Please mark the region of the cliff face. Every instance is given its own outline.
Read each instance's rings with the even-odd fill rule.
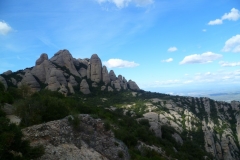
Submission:
[[[149,120],[150,123],[157,136],[161,135],[159,129],[161,126],[165,125],[173,127],[178,133],[176,134],[181,134],[185,132],[190,140],[194,140],[198,141],[204,145],[205,150],[218,160],[225,159],[237,160],[240,159],[239,145],[240,121],[239,109],[240,107],[240,102],[234,101],[230,104],[225,102],[214,101],[208,98],[179,97],[171,97],[169,100],[158,98],[149,99],[149,102],[144,105],[148,106],[145,111],[144,118]],[[178,143],[185,143],[179,138],[175,138]]]
[[[73,119],[77,117],[70,116],[60,120],[53,121],[43,124],[28,127],[22,130],[25,138],[31,141],[31,145],[35,146],[38,145],[43,145],[45,149],[45,153],[40,159],[44,160],[46,159],[50,160],[59,159],[63,159],[80,160],[78,159],[91,160],[97,159],[106,160],[111,159],[118,160],[122,159],[129,160],[130,158],[127,147],[120,141],[116,139],[111,131],[105,131],[103,124],[105,124],[99,119],[94,119],[87,115],[78,115],[80,122],[78,126],[73,127],[69,119]]]

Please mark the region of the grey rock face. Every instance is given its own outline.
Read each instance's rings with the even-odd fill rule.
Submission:
[[[73,76],[71,75],[69,79],[69,81],[72,85],[73,86],[77,86],[78,84]]]
[[[80,87],[80,91],[84,94],[90,94],[91,93],[89,89],[89,86],[86,80],[87,79],[83,79],[81,82]]]
[[[21,84],[25,84],[29,85],[32,89],[34,91],[39,91],[40,89],[40,85],[34,77],[30,72],[29,72],[25,73],[25,74],[21,82]]]
[[[1,76],[0,77],[0,81],[4,86],[6,90],[8,87],[6,80]]]
[[[9,70],[3,73],[5,75],[9,75],[13,73],[11,72],[13,71]]]
[[[87,69],[86,69],[82,67],[83,68],[80,68],[78,72],[79,72],[81,77],[83,78],[87,76]]]
[[[113,132],[104,130],[104,123],[99,119],[94,119],[87,115],[78,115],[81,122],[78,127],[82,129],[78,131],[74,130],[72,126],[69,122],[67,117],[63,119],[54,121],[48,122],[44,124],[36,125],[22,129],[25,139],[30,140],[32,146],[43,145],[45,149],[45,154],[39,159],[42,160],[49,159],[47,160],[63,159],[80,160],[78,159],[89,160],[99,160],[97,159],[105,160],[109,159],[120,160],[129,160],[130,158],[127,147],[120,141],[114,138]],[[119,158],[118,154],[120,151],[123,155],[123,158]],[[74,117],[69,116],[70,119]]]
[[[113,70],[110,70],[109,75],[111,81],[115,81],[117,78]]]
[[[102,68],[102,80],[105,84],[106,86],[109,82],[110,84],[110,79],[107,68],[108,67],[104,66]]]
[[[55,69],[57,68],[52,68],[50,73],[50,77],[47,83],[48,83],[47,89],[48,88],[49,90],[56,91],[59,87],[60,89],[60,87],[62,83],[65,87],[67,84],[67,82],[61,70]]]
[[[37,77],[42,83],[47,83],[47,82],[50,77],[50,73],[52,68],[56,68],[55,67],[49,60],[43,60],[45,61],[41,62],[41,64],[35,66],[31,71],[31,73]]]
[[[41,55],[39,59],[38,58],[35,64],[36,65],[40,65],[44,60],[48,60],[48,55],[45,53],[41,54]]]
[[[69,69],[70,72],[76,76],[80,77],[80,76],[76,69],[74,65],[74,61],[72,56],[68,50],[61,50],[59,51],[49,60],[63,67],[64,66]]]
[[[91,80],[98,83],[102,80],[102,63],[100,59],[97,54],[93,54],[91,57],[90,61],[91,69]]]
[[[128,84],[130,89],[133,90],[140,90],[140,89],[136,83],[134,81],[130,80],[129,79]]]

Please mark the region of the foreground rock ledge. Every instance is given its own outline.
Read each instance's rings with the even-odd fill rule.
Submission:
[[[78,129],[74,129],[69,122],[68,119],[70,116],[63,119],[49,122],[44,124],[36,125],[23,129],[22,131],[26,139],[30,140],[32,146],[43,145],[45,149],[45,154],[39,160],[44,160],[46,159],[51,160],[60,159],[77,160],[81,159],[88,160],[105,160],[112,159],[116,160],[120,159],[129,160],[130,158],[128,151],[128,149],[125,144],[115,138],[113,132],[104,130],[104,126],[102,120],[98,119],[94,119],[86,114],[77,115],[80,119],[80,124]],[[121,158],[119,157],[119,153],[124,156]]]

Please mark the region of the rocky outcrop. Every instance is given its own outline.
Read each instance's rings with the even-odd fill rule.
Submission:
[[[91,67],[90,72],[91,70],[90,79],[94,82],[95,82],[99,83],[102,79],[102,63],[100,59],[97,54],[93,54],[91,57],[90,62]]]
[[[129,79],[128,84],[130,89],[133,90],[140,90],[140,89],[136,83],[134,81],[130,80]]]
[[[46,53],[42,53],[44,54],[41,54],[40,58],[38,59],[37,60],[35,64],[36,65],[38,65],[43,64],[41,63],[45,61],[43,60],[48,60],[48,55]]]
[[[89,86],[86,80],[87,79],[83,79],[81,82],[80,87],[80,91],[84,94],[90,94],[91,93],[89,89]]]
[[[38,159],[42,160],[49,159],[49,160],[62,159],[68,159],[77,160],[82,159],[87,160],[100,159],[105,160],[109,159],[120,160],[129,160],[130,158],[127,147],[120,141],[116,139],[111,131],[104,131],[104,123],[99,119],[94,119],[87,115],[78,115],[80,122],[76,129],[73,128],[69,120],[75,118],[70,116],[60,120],[53,121],[46,123],[25,128],[22,131],[26,139],[31,141],[31,146],[43,145],[45,149],[45,154]],[[121,153],[123,157],[119,157],[119,153]]]
[[[3,74],[7,76],[8,75],[12,74],[12,72],[13,71],[9,70],[3,73]]]
[[[47,81],[48,81],[50,77],[50,73],[52,68],[56,68],[55,67],[49,60],[44,60],[43,62],[41,58],[40,57],[41,61],[40,59],[38,63],[36,61],[36,65],[31,71],[31,73],[35,76],[43,83],[47,83]],[[39,63],[40,62],[42,63]]]
[[[113,70],[110,70],[109,75],[111,81],[115,81],[117,78]]]
[[[73,75],[80,77],[80,76],[76,69],[74,65],[74,61],[72,56],[68,50],[61,50],[56,53],[54,55],[50,60],[51,61],[62,67],[66,67]]]
[[[61,70],[55,69],[57,68],[52,68],[51,70],[49,79],[47,83],[48,83],[47,89],[54,91],[58,91],[56,90],[59,89],[61,85],[63,85],[67,86],[67,82]]]
[[[21,82],[22,85],[25,84],[29,86],[30,86],[33,91],[39,91],[41,89],[40,86],[40,85],[34,77],[30,72],[29,72],[25,73],[25,74]]]
[[[108,67],[104,66],[102,68],[102,80],[105,84],[106,85],[110,83],[110,79],[107,68]]]
[[[8,87],[6,80],[1,76],[0,77],[0,81],[4,86],[6,90]]]

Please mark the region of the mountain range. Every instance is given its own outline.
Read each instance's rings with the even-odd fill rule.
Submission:
[[[102,65],[101,59],[94,53],[91,58],[79,59],[74,59],[68,50],[60,50],[53,57],[49,59],[47,54],[43,53],[36,61],[35,66],[14,72],[8,70],[0,75],[0,82],[5,86],[5,90],[12,88],[21,88],[21,86],[29,86],[31,90],[30,100],[26,99],[13,103],[11,113],[20,117],[23,128],[22,131],[26,139],[30,140],[32,145],[43,145],[45,148],[45,154],[39,159],[150,159],[199,159],[238,160],[240,156],[240,101],[232,101],[229,103],[222,101],[215,101],[206,97],[197,97],[177,96],[141,90],[135,82],[131,80],[126,80],[124,76],[120,75],[116,76],[113,70],[108,71],[107,67]],[[58,120],[52,113],[48,121],[43,121],[44,117],[39,110],[36,106],[47,106],[51,102],[40,103],[42,96],[51,94],[43,90],[48,90],[63,95],[61,98],[64,103],[72,105],[63,105],[69,112],[64,113]],[[31,112],[20,112],[20,102],[30,106],[34,106]],[[71,113],[77,109],[81,114],[75,115]],[[9,109],[9,105],[5,104],[3,111]],[[35,121],[25,121],[32,116]],[[53,113],[58,113],[59,109],[54,109]],[[34,119],[38,115],[40,120]],[[38,111],[34,118],[35,110]],[[34,102],[39,100],[39,104]],[[80,121],[75,124],[75,120]]]

